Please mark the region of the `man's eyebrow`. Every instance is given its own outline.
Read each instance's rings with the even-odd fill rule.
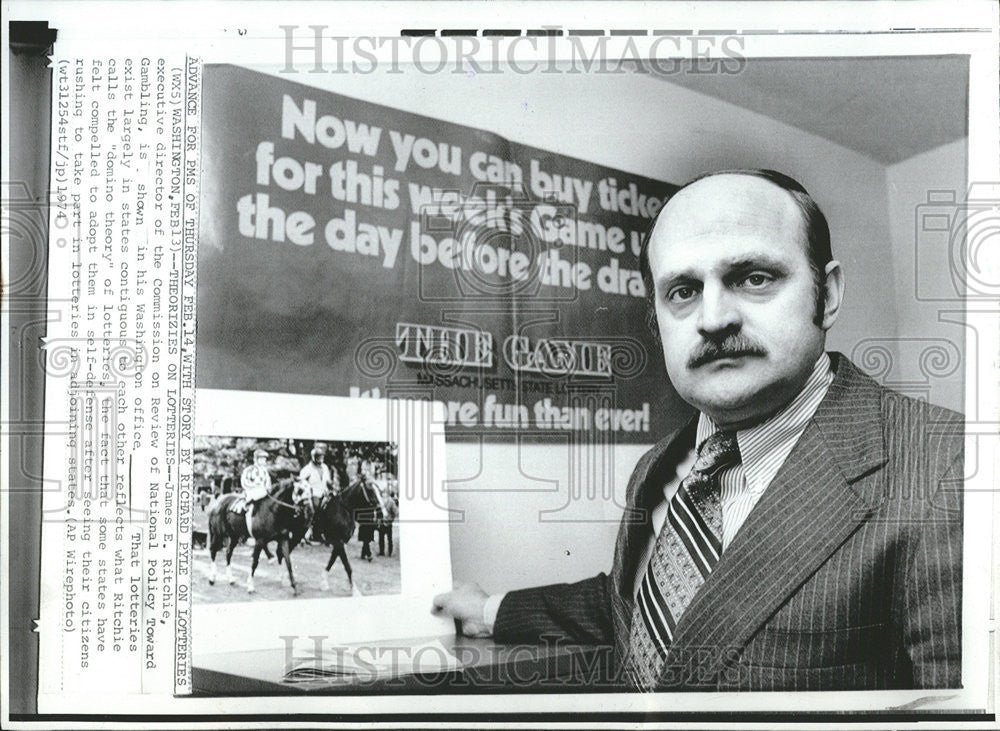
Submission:
[[[768,254],[762,253],[751,253],[722,261],[720,266],[724,276],[754,269],[766,269],[785,274],[789,271],[788,265],[780,260]],[[667,271],[656,281],[661,288],[694,282],[701,282],[704,278],[704,272],[689,268],[676,271]]]
[[[656,281],[662,290],[678,284],[685,284],[699,282],[702,280],[702,275],[697,273],[691,269],[685,269],[675,272],[667,272]]]
[[[750,254],[727,260],[723,262],[723,269],[728,272],[739,271],[744,271],[758,268],[769,269],[784,273],[788,271],[788,267],[786,263],[767,254]]]

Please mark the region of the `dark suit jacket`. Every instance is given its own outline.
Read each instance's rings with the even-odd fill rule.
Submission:
[[[960,686],[963,421],[961,415],[901,395],[878,385],[840,354],[831,354],[836,376],[826,396],[795,447],[680,620],[659,686],[660,690],[814,690]],[[611,648],[613,677],[619,678],[633,614],[633,582],[643,548],[651,539],[650,511],[662,497],[662,485],[693,445],[695,421],[665,438],[640,459],[628,484],[626,509],[616,542],[612,571],[580,582],[510,592],[500,605],[493,636],[501,642],[536,642],[544,636]]]

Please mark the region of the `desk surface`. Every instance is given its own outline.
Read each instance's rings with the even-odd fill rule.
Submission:
[[[490,639],[477,639],[449,635],[369,643],[357,646],[369,649],[399,648],[406,655],[406,648],[421,648],[436,642],[459,661],[456,669],[417,672],[410,669],[391,675],[369,673],[361,677],[339,677],[288,683],[284,678],[290,664],[299,658],[284,649],[258,650],[209,654],[196,657],[193,664],[193,682],[195,693],[201,695],[270,695],[303,694],[330,695],[475,693],[492,692],[582,692],[601,689],[602,684],[592,682],[608,664],[597,648],[557,643],[528,646],[500,646]]]

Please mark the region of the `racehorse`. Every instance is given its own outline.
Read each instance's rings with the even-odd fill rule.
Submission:
[[[280,481],[266,496],[255,504],[252,519],[254,545],[251,569],[247,581],[247,591],[252,594],[255,590],[253,579],[262,550],[269,554],[266,547],[270,541],[276,541],[278,561],[285,560],[293,596],[297,593],[290,553],[302,538],[307,528],[307,521],[303,503],[308,497],[298,490],[294,479],[288,478]],[[247,529],[245,513],[231,510],[232,503],[240,496],[234,493],[221,495],[211,509],[209,517],[209,535],[212,566],[209,583],[214,585],[216,578],[216,555],[228,540],[226,555],[227,579],[230,584],[235,583],[231,567],[231,557],[239,540],[250,537]]]
[[[339,556],[345,569],[352,594],[360,595],[353,583],[352,572],[345,545],[353,536],[356,524],[373,516],[378,506],[377,500],[367,491],[361,488],[359,482],[342,491],[339,495],[328,494],[315,512],[313,520],[313,536],[332,548],[326,568],[322,576],[322,587],[325,591],[330,589],[328,574]]]

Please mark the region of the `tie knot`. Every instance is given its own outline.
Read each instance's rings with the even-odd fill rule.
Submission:
[[[740,462],[741,458],[735,432],[717,431],[704,440],[698,449],[696,461],[693,470],[707,477],[711,477],[720,470]]]

